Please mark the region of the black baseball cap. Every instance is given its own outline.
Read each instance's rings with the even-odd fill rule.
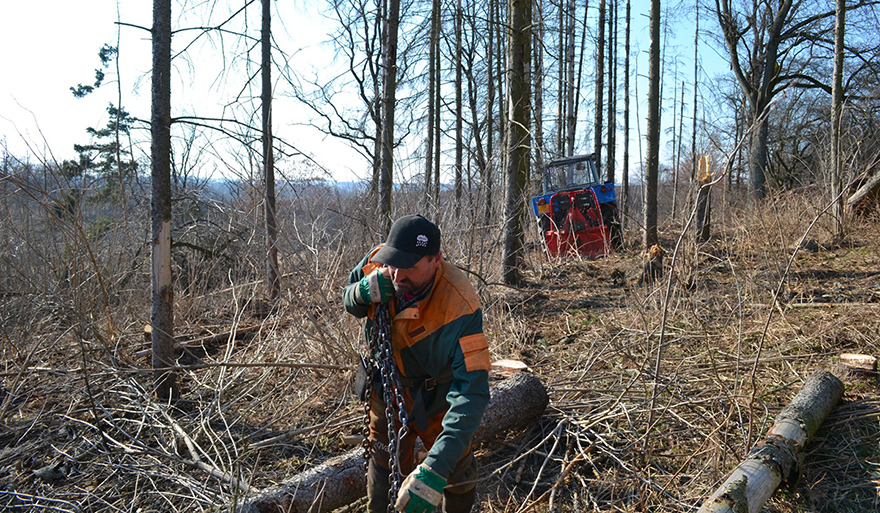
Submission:
[[[425,256],[438,254],[440,249],[440,230],[435,224],[420,215],[409,215],[400,218],[394,222],[391,228],[385,245],[373,256],[372,260],[399,269],[407,269],[413,266]]]

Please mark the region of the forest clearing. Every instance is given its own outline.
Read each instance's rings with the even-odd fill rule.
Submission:
[[[521,360],[545,384],[551,402],[539,420],[481,443],[476,452],[482,471],[477,493],[481,511],[694,511],[761,437],[811,373],[822,368],[841,374],[836,366],[840,353],[879,354],[880,328],[880,246],[877,217],[855,218],[842,245],[826,247],[830,232],[815,194],[784,192],[760,209],[718,208],[714,237],[699,246],[670,227],[660,238],[667,253],[665,278],[649,286],[637,286],[643,253],[630,247],[600,259],[549,261],[532,241],[521,288],[500,285],[487,270],[499,256],[497,227],[467,228],[450,213],[442,217],[446,257],[469,271],[482,299],[492,358]],[[21,253],[16,268],[4,267],[3,315],[2,436],[0,504],[8,508],[63,511],[218,511],[354,448],[344,440],[360,433],[364,410],[350,393],[356,354],[364,350],[358,322],[343,313],[338,296],[353,261],[374,243],[364,234],[359,240],[332,209],[338,193],[315,186],[299,195],[332,210],[300,208],[316,217],[281,220],[286,233],[298,233],[298,249],[290,251],[281,300],[269,311],[260,300],[261,283],[235,283],[235,276],[261,261],[261,250],[241,240],[219,244],[221,230],[199,235],[194,224],[175,261],[179,281],[177,353],[181,371],[181,400],[171,409],[156,402],[143,326],[148,323],[149,256],[119,242],[144,220],[83,240],[73,228],[58,231],[64,249],[41,261],[36,245]],[[873,376],[845,376],[846,392],[806,449],[801,480],[775,493],[765,511],[871,511],[879,506],[877,466],[880,462],[880,390]],[[71,257],[64,267],[75,271],[63,280],[45,271]],[[21,210],[10,216],[34,224],[45,212]],[[216,243],[214,256],[193,249],[209,239]],[[89,254],[101,262],[101,280],[90,267]],[[13,290],[24,278],[37,287]],[[99,280],[111,294],[104,305]],[[242,226],[233,218],[215,226]]]
[[[778,513],[880,511],[880,202],[877,5],[874,1],[780,2],[541,1],[431,2],[341,0],[332,2],[187,2],[152,0],[152,14],[116,5],[115,41],[101,41],[93,81],[51,76],[51,88],[104,111],[66,156],[39,127],[96,119],[59,106],[40,119],[22,103],[28,125],[1,113],[0,244],[0,508],[12,511],[119,512],[299,512],[385,510],[384,498],[407,513],[456,504],[483,512],[693,512],[761,490],[729,510]],[[40,26],[53,48],[13,69],[54,68],[57,43],[97,31],[69,16],[75,35],[50,34],[44,9],[30,9],[15,25]],[[410,466],[414,441],[387,428],[409,410],[428,450],[423,463]],[[358,452],[371,452],[369,500]],[[36,89],[28,72],[13,81],[19,90]],[[349,471],[345,479],[320,478],[341,464]]]

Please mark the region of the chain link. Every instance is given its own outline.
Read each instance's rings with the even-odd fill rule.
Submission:
[[[368,375],[372,376],[373,369],[378,368],[380,374],[383,392],[383,400],[386,406],[385,411],[388,439],[387,451],[389,455],[390,474],[389,479],[389,511],[393,511],[401,483],[400,450],[400,441],[406,437],[409,431],[407,414],[404,406],[405,400],[399,372],[395,363],[391,343],[391,317],[388,302],[376,305],[374,324],[370,336],[370,347],[366,360]],[[370,406],[372,379],[370,379],[365,396],[364,445],[367,467],[374,449],[369,438]],[[373,359],[378,355],[378,366]]]

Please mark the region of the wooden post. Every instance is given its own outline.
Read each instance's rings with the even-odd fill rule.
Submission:
[[[803,387],[790,404],[781,411],[767,435],[731,473],[725,481],[704,503],[697,513],[757,513],[783,480],[793,482],[800,472],[798,459],[806,444],[816,432],[821,424],[842,396],[844,389],[843,383],[828,371],[817,371],[808,378]]]
[[[264,513],[271,512],[302,513],[316,513],[330,511],[355,502],[366,494],[366,483],[363,450],[359,448],[295,476],[277,487],[267,490],[239,505],[233,505],[232,510],[241,513]],[[542,414],[549,401],[545,387],[535,375],[525,372],[520,372],[492,387],[490,400],[479,426],[473,437],[474,444],[487,440],[501,431],[525,425]]]

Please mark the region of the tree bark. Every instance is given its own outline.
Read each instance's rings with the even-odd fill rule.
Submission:
[[[616,136],[617,122],[616,118],[617,74],[617,1],[611,0],[608,11],[608,32],[607,36],[608,44],[608,91],[607,106],[608,110],[607,135],[606,180],[614,184],[616,177],[615,167],[616,151]]]
[[[270,302],[274,302],[280,295],[280,277],[278,259],[275,184],[272,120],[271,45],[271,0],[262,0],[261,54],[262,94],[262,136],[263,162],[265,181],[265,207],[267,243],[267,282],[268,292],[267,296]]]
[[[463,148],[463,128],[462,55],[462,11],[461,0],[457,0],[455,15],[455,23],[454,27],[455,33],[455,147],[454,192],[456,209],[453,209],[456,215],[460,215],[461,211],[460,207],[462,194]]]
[[[644,223],[645,229],[643,242],[645,251],[649,250],[652,245],[659,244],[657,224],[657,192],[659,168],[660,118],[660,84],[661,80],[660,63],[660,0],[651,0],[650,19],[649,79],[647,133],[647,163],[645,172],[644,195]]]
[[[509,121],[507,125],[507,183],[505,203],[504,235],[502,272],[504,284],[515,285],[521,281],[520,271],[524,234],[523,226],[524,196],[530,163],[529,76],[531,33],[531,0],[511,0],[509,16],[510,20],[509,48],[510,62],[508,74]]]
[[[566,95],[565,99],[566,111],[565,146],[565,157],[572,156],[574,152],[574,148],[576,125],[576,100],[578,92],[575,88],[574,66],[575,60],[575,31],[576,9],[577,3],[573,0],[568,0],[566,10],[566,19],[565,36],[566,40],[565,65],[566,74],[565,85]]]
[[[400,7],[400,0],[389,0],[385,29],[383,69],[383,100],[381,164],[379,199],[379,213],[384,235],[388,233],[391,225],[391,206],[393,182],[393,156],[396,94],[397,48]]]
[[[803,387],[789,405],[780,412],[764,440],[757,445],[737,468],[733,470],[726,480],[704,503],[697,513],[757,513],[783,480],[791,481],[799,475],[798,459],[806,444],[814,435],[824,420],[844,394],[844,384],[828,371],[817,371],[808,378]]]
[[[630,121],[630,62],[631,40],[631,0],[627,0],[626,5],[625,37],[624,80],[624,117],[623,140],[623,153],[621,195],[619,202],[621,231],[625,230],[628,218],[629,188],[629,143]]]
[[[597,26],[598,30],[597,40],[596,79],[594,123],[594,147],[595,163],[600,176],[603,176],[602,161],[603,123],[604,93],[604,73],[605,28],[606,6],[606,0],[600,0],[599,6]]]
[[[429,38],[429,54],[428,73],[429,77],[428,88],[428,101],[427,124],[425,177],[425,193],[426,207],[431,206],[433,194],[432,182],[433,172],[433,152],[434,138],[435,112],[435,90],[439,83],[436,71],[435,61],[438,59],[439,33],[440,0],[432,0],[431,24]]]
[[[831,187],[833,235],[836,242],[841,242],[844,238],[842,183],[841,126],[843,103],[843,83],[845,19],[846,7],[846,0],[836,0],[836,16],[832,94],[831,131]]]
[[[170,85],[171,37],[171,0],[154,0],[153,7],[152,47],[151,136],[151,173],[152,183],[151,206],[152,246],[151,260],[152,272],[151,326],[152,330],[153,368],[157,369],[154,376],[157,396],[162,402],[177,399],[179,392],[177,373],[170,369],[175,366],[173,333],[174,333],[173,297],[171,262],[171,183],[170,179],[171,145],[170,135],[171,115]]]
[[[258,513],[282,511],[290,513],[319,512],[329,511],[352,503],[365,495],[366,491],[363,450],[359,448],[296,476],[278,487],[262,492],[234,509],[239,513]],[[549,402],[547,392],[540,380],[531,373],[520,372],[492,387],[490,399],[480,425],[473,437],[474,444],[488,440],[499,432],[524,426],[541,415]]]
[[[540,183],[544,168],[544,149],[543,116],[544,73],[543,56],[544,26],[543,5],[542,1],[536,1],[534,17],[535,37],[533,42],[534,74],[534,130],[535,168],[539,174],[538,178],[534,180],[537,184],[537,188],[540,189]]]

